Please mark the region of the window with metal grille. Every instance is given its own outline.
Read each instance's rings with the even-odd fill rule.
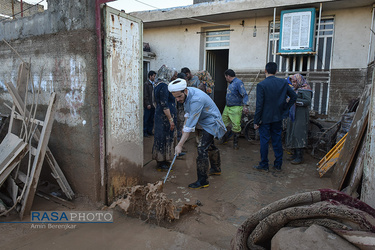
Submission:
[[[314,54],[281,56],[278,52],[280,29],[280,22],[275,22],[275,33],[273,30],[273,23],[271,20],[269,28],[268,56],[267,54],[268,61],[272,61],[278,64],[278,70],[280,73],[284,73],[285,77],[297,73],[302,74],[310,84],[314,92],[311,108],[319,114],[327,115],[328,109],[330,74],[334,28],[334,17],[322,17],[320,22],[319,41],[315,40],[318,38],[318,26],[319,20],[317,19],[316,24],[315,39],[314,44],[318,47],[314,50],[318,53]]]
[[[230,32],[230,30],[212,30],[206,32],[205,41],[205,45],[206,49],[218,49],[229,48]]]

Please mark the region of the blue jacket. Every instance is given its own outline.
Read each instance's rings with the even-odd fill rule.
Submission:
[[[295,102],[297,98],[297,95],[294,90],[290,87],[286,79],[277,78],[273,75],[268,77],[264,80],[257,84],[256,93],[256,109],[254,119],[254,124],[260,125],[261,123],[264,124],[282,121],[284,117],[283,115]],[[286,101],[288,96],[290,98],[289,102]]]
[[[185,117],[187,117],[186,123],[183,129],[184,132],[194,132],[197,124],[199,123],[203,129],[212,135],[217,138],[221,138],[226,132],[226,128],[222,120],[222,117],[220,112],[216,105],[210,97],[204,92],[196,88],[192,87],[188,87],[188,94],[184,103]]]
[[[230,107],[233,106],[239,106],[248,105],[248,95],[246,91],[243,83],[240,79],[236,78],[234,78],[232,82],[228,85],[226,97],[226,106]]]

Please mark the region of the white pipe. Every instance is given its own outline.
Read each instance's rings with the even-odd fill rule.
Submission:
[[[276,12],[276,8],[274,8],[273,23],[273,33],[274,49],[273,60],[275,63],[276,59],[276,49],[277,49],[276,45],[275,30],[276,29],[275,24]]]
[[[316,57],[315,62],[315,67],[314,71],[316,71],[318,58],[319,42],[320,31],[321,17],[322,7],[322,3],[320,3],[319,17],[318,26],[317,36],[316,43],[316,49],[315,47],[316,52],[315,59]]]

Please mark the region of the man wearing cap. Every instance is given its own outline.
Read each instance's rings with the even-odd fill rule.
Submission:
[[[175,154],[179,155],[182,151],[182,148],[184,144],[189,137],[190,132],[194,132],[198,123],[203,129],[202,135],[200,138],[199,143],[197,148],[198,154],[196,161],[197,167],[197,175],[198,179],[196,182],[189,184],[188,188],[197,189],[209,187],[208,175],[221,175],[220,160],[220,153],[218,148],[214,144],[214,138],[220,139],[225,134],[226,129],[221,117],[220,112],[213,100],[205,93],[197,88],[189,87],[184,79],[177,79],[169,83],[168,89],[179,103],[183,103],[185,112],[185,124],[183,128],[183,133],[181,139],[175,149]],[[210,163],[211,167],[208,174],[209,165]]]

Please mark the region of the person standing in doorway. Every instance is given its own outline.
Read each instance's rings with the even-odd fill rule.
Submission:
[[[266,63],[265,69],[266,79],[257,84],[256,93],[256,109],[254,119],[254,129],[259,129],[260,139],[260,148],[261,160],[258,166],[253,166],[257,170],[268,172],[269,168],[268,153],[268,144],[271,138],[275,156],[274,167],[277,171],[281,171],[283,154],[282,141],[281,136],[283,115],[296,101],[297,95],[289,85],[286,79],[277,78],[275,75],[277,70],[277,64],[273,62]],[[288,97],[290,98],[288,102],[286,101]]]
[[[154,84],[156,73],[155,71],[150,71],[148,74],[148,79],[144,84],[144,120],[143,127],[144,137],[148,137],[153,134],[154,118],[155,111],[153,90],[154,88],[153,86]]]
[[[220,138],[225,134],[226,129],[222,120],[220,112],[213,100],[205,93],[197,88],[189,87],[184,79],[177,79],[168,85],[168,89],[179,103],[183,103],[185,112],[186,121],[183,129],[183,133],[181,139],[175,149],[175,154],[178,155],[182,152],[182,148],[184,144],[189,137],[190,133],[193,132],[198,124],[202,127],[202,135],[199,140],[198,148],[198,155],[196,160],[197,170],[197,181],[188,185],[189,188],[196,189],[205,188],[209,186],[208,175],[221,175],[220,151],[214,144],[214,138]],[[211,165],[210,170],[209,165]]]
[[[242,81],[236,77],[235,72],[231,69],[227,69],[224,73],[225,79],[229,84],[227,89],[226,100],[226,104],[222,116],[224,123],[227,128],[227,132],[222,139],[220,143],[224,144],[228,141],[229,137],[229,133],[232,131],[234,133],[233,148],[235,149],[239,149],[238,143],[239,135],[241,131],[241,123],[242,113],[249,114],[248,103],[248,95]],[[231,124],[231,130],[229,129]]]

